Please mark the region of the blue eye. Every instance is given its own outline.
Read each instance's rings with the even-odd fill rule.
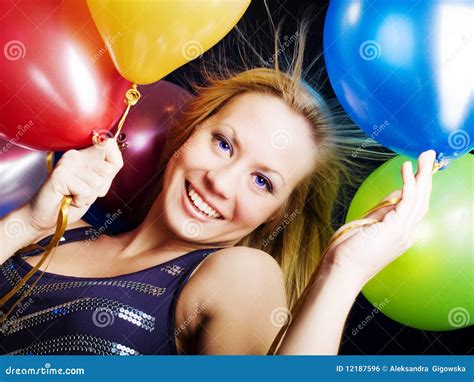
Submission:
[[[232,156],[233,150],[233,149],[231,145],[227,139],[223,136],[218,134],[214,134],[213,136],[213,140],[217,145],[219,149],[220,150],[227,153],[228,151]]]
[[[273,190],[273,188],[271,182],[265,177],[261,175],[255,175],[255,183],[258,187],[262,188],[264,187],[268,190],[266,191],[272,192]]]
[[[220,140],[219,143],[219,147],[224,151],[228,151],[230,148],[229,144],[225,141],[224,140]]]

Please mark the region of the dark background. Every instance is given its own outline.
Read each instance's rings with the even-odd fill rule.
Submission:
[[[260,61],[253,51],[263,52],[259,56],[266,60],[273,56],[273,38],[272,19],[274,24],[282,23],[281,36],[293,36],[297,30],[298,23],[304,18],[310,18],[311,22],[306,49],[306,55],[309,62],[322,55],[322,39],[324,20],[328,5],[328,1],[286,0],[270,0],[266,2],[271,15],[271,20],[263,0],[254,0],[243,17],[237,25],[241,33],[235,30],[213,49],[204,54],[202,58],[177,70],[165,79],[191,90],[188,83],[189,79],[200,82],[199,66],[204,61],[215,62],[215,58],[225,55],[227,63],[231,66],[239,66],[241,61],[236,44],[243,34],[250,44],[246,50],[248,54],[244,59],[257,65]],[[374,313],[374,308],[361,293],[356,300],[347,321],[340,351],[341,354],[388,354],[405,354],[420,355],[425,354],[460,355],[473,354],[474,327],[445,332],[437,332],[417,330],[396,322],[380,313]],[[325,72],[324,61],[320,58],[309,74],[323,96],[328,99],[335,98]],[[335,228],[343,224],[347,209],[343,208],[336,212],[334,219]],[[352,331],[368,316],[372,317],[367,325],[354,336]],[[367,162],[363,164],[367,170],[366,176],[382,163],[373,163]],[[348,189],[347,208],[355,189]]]

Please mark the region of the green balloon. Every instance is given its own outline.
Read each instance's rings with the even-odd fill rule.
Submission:
[[[415,243],[408,251],[386,267],[366,284],[362,292],[369,301],[387,316],[405,325],[424,330],[447,331],[469,326],[474,324],[474,294],[473,195],[473,169],[474,157],[469,154],[450,163],[449,167],[434,174],[430,206],[430,210],[417,228]],[[382,165],[368,177],[356,193],[349,210],[346,222],[360,218],[365,212],[376,205],[391,192],[402,188],[401,165],[410,158],[398,156]],[[416,161],[412,161],[414,170],[416,170]]]

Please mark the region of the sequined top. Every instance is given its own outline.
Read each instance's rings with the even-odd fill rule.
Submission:
[[[140,271],[114,277],[100,278],[72,277],[45,272],[31,292],[11,313],[0,329],[0,354],[63,354],[104,355],[177,354],[175,334],[179,333],[180,328],[175,328],[175,309],[178,295],[198,265],[211,253],[218,249],[210,249],[193,251],[169,261]],[[33,267],[25,261],[24,257],[41,253],[41,248],[29,252],[15,255],[0,266],[0,295],[4,297]],[[82,227],[66,231],[60,245],[70,242],[96,238],[100,233],[91,227]],[[37,271],[19,293],[23,293],[30,288],[41,272]],[[18,293],[6,303],[2,309],[4,313],[19,299]],[[38,244],[45,245],[51,240],[51,236],[42,240]]]

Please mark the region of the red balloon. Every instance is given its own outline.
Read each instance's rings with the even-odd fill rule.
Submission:
[[[12,1],[2,0],[0,4],[0,93],[0,136],[13,140],[15,144],[41,150],[65,150],[90,146],[93,131],[109,129],[114,125],[124,109],[124,93],[130,84],[118,74],[90,15],[85,1],[43,0]]]
[[[156,186],[157,180],[158,164],[161,158],[167,134],[172,121],[178,119],[185,108],[191,94],[183,88],[165,81],[161,81],[154,84],[138,87],[142,97],[136,106],[132,107],[122,130],[126,137],[127,148],[122,152],[124,163],[123,167],[115,178],[107,195],[97,200],[84,219],[94,226],[107,226],[110,232],[117,232],[131,229],[138,225],[144,217],[143,209],[147,200]],[[120,208],[118,219],[110,223],[111,219],[105,224],[103,220],[115,215]]]

